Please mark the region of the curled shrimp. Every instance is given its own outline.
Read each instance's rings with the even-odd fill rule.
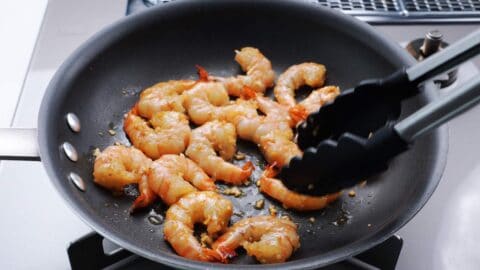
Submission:
[[[209,175],[215,179],[219,179],[232,184],[240,184],[246,181],[252,173],[253,165],[251,162],[246,163],[244,167],[240,168],[226,161],[232,158],[236,150],[236,134],[234,125],[230,123],[217,121],[208,122],[197,128],[192,131],[190,143],[186,151],[186,155],[194,161]],[[217,156],[216,152],[217,150],[221,157]]]
[[[234,123],[241,138],[255,142],[260,143],[261,138],[273,130],[281,130],[289,134],[289,138],[293,138],[293,132],[289,126],[291,118],[290,117],[288,111],[285,107],[270,99],[256,93],[248,87],[244,87],[244,91],[250,100],[236,99],[243,101],[243,105],[236,113],[234,122],[230,119],[226,120]],[[267,116],[260,116],[257,112],[257,108]],[[254,104],[257,106],[247,105],[249,104]]]
[[[304,195],[290,190],[286,188],[280,180],[273,178],[276,173],[274,169],[275,164],[266,168],[262,176],[259,181],[260,191],[281,202],[284,208],[287,208],[303,211],[319,210],[325,207],[330,203],[336,200],[339,196],[340,192],[327,195],[323,196],[314,196]]]
[[[150,165],[152,161],[136,148],[119,145],[117,146],[109,146],[96,157],[95,161],[93,174],[94,178],[94,182],[106,188],[117,192],[122,191],[124,186],[130,184],[139,183],[143,176],[147,174]]]
[[[207,232],[209,236],[213,237],[227,228],[229,220],[233,212],[233,207],[231,202],[215,192],[204,191],[191,193],[183,197],[169,208],[166,214],[164,229],[164,239],[170,243],[177,254],[190,259],[202,261],[219,261],[220,257],[218,253],[211,249],[202,246],[193,234],[195,223],[203,223],[207,228]]]
[[[281,166],[286,165],[293,157],[302,155],[301,151],[293,141],[293,132],[288,122],[284,121],[279,121],[269,118],[271,117],[258,116],[254,117],[245,117],[239,120],[236,126],[239,137],[243,139],[252,141],[258,145],[268,163],[276,162]]]
[[[275,162],[281,166],[286,164],[295,156],[299,156],[303,153],[293,141],[294,134],[292,129],[293,121],[286,107],[261,95],[254,94],[255,100],[259,109],[267,116],[261,116],[257,114],[239,115],[236,120],[235,124],[239,137],[243,139],[255,142],[260,148],[267,162],[271,163]],[[252,92],[246,88],[245,88],[246,92]]]
[[[183,152],[187,146],[189,141],[191,131],[187,117],[182,113],[171,111],[163,111],[155,113],[148,122],[136,114],[136,108],[133,108],[127,115],[124,121],[124,129],[133,145],[144,152],[148,156],[151,158],[156,159],[165,154],[177,154]]]
[[[326,69],[324,65],[309,62],[291,66],[283,73],[279,77],[276,85],[274,89],[274,94],[279,103],[284,105],[290,108],[296,105],[295,96],[294,91],[304,85],[316,88],[321,86],[324,84],[326,75]]]
[[[196,191],[197,189],[202,190],[217,190],[214,182],[196,163],[182,155],[164,155],[152,163],[148,175],[148,187],[163,200],[168,205],[175,203],[183,196]]]
[[[254,99],[248,100],[238,98],[232,103],[228,105],[221,107],[221,116],[219,120],[227,121],[227,122],[231,123],[236,126],[241,120],[258,116],[257,107],[258,109],[258,104]]]
[[[230,95],[239,97],[243,96],[243,87],[247,86],[257,92],[263,93],[269,87],[273,86],[275,75],[271,63],[258,49],[251,47],[243,47],[240,51],[236,50],[236,54],[235,59],[241,67],[246,73],[246,75],[241,75],[234,77],[225,78],[217,77],[212,77],[212,79],[222,82],[227,89]]]
[[[138,114],[143,117],[149,119],[156,113],[162,111],[171,111],[184,112],[183,102],[184,98],[182,94],[185,91],[193,87],[197,83],[192,80],[172,80],[170,81],[158,83],[144,90],[140,95],[137,107],[138,107]]]
[[[229,96],[223,84],[216,82],[199,82],[190,90],[184,93],[184,106],[186,109],[190,118],[195,124],[200,125],[213,120],[220,119],[222,116],[221,106],[229,105]]]
[[[280,104],[255,92],[247,87],[244,87],[244,91],[249,98],[255,100],[258,107],[266,116],[261,116],[256,113],[244,114],[239,114],[236,119],[235,124],[239,137],[243,139],[255,142],[260,148],[267,162],[271,163],[275,162],[281,166],[287,164],[293,156],[298,156],[302,154],[301,150],[298,147],[293,141],[293,132],[292,127],[295,123],[286,106]]]
[[[185,93],[185,100],[184,105],[192,122],[198,125],[201,125],[207,122],[217,120],[230,122],[234,124],[239,121],[240,117],[250,117],[258,115],[257,110],[257,103],[254,99],[248,100],[239,98],[234,101],[229,101],[228,94],[222,84],[212,82],[207,83],[200,83],[192,89]]]
[[[232,226],[221,236],[213,243],[212,248],[221,255],[222,261],[226,262],[230,258],[236,255],[235,250],[242,245],[250,256],[255,256],[257,260],[263,263],[278,263],[286,261],[300,245],[299,236],[297,232],[297,227],[292,221],[280,218],[269,216],[255,216],[257,217],[246,218],[239,221]]]
[[[272,120],[284,122],[289,122],[290,127],[294,127],[296,123],[292,118],[290,114],[289,109],[285,106],[266,97],[257,94],[256,99],[259,110],[268,116],[268,120]]]
[[[335,86],[326,86],[319,89],[312,91],[309,96],[300,102],[296,105],[290,108],[289,112],[291,116],[295,123],[305,120],[308,115],[319,110],[321,106],[329,102],[332,102],[340,93],[339,87]]]
[[[276,163],[280,167],[287,165],[293,157],[298,156],[302,156],[302,152],[299,148],[297,144],[287,137],[288,135],[284,135],[281,130],[279,131],[275,130],[262,137],[260,144],[260,149],[264,156],[266,161],[270,164]]]

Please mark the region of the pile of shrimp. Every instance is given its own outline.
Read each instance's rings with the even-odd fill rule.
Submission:
[[[226,263],[236,255],[235,250],[241,246],[261,263],[276,263],[286,261],[300,245],[296,224],[291,221],[273,216],[259,216],[242,219],[229,227],[233,207],[232,202],[217,193],[216,180],[232,185],[241,185],[247,182],[254,168],[250,161],[240,168],[230,162],[236,152],[237,138],[255,143],[259,148],[268,164],[258,183],[260,192],[282,203],[285,208],[300,211],[319,210],[338,198],[339,193],[319,197],[303,195],[287,189],[275,175],[276,170],[287,164],[294,156],[301,156],[302,152],[294,141],[294,130],[296,125],[327,102],[331,102],[340,92],[337,86],[325,86],[326,66],[311,62],[293,65],[279,76],[274,87],[275,75],[271,62],[256,48],[246,47],[236,52],[235,59],[246,74],[225,78],[211,75],[198,65],[199,80],[174,80],[158,83],[144,90],[136,103],[124,117],[124,130],[133,146],[116,145],[108,147],[96,156],[93,175],[95,183],[116,192],[121,192],[125,185],[138,184],[139,194],[131,207],[131,212],[149,206],[158,198],[168,206],[164,227],[164,236],[178,255],[194,260]],[[207,229],[206,233],[210,240],[210,247],[203,246],[194,235],[195,223],[203,223]],[[295,91],[305,85],[315,89],[299,103],[295,98]],[[276,101],[265,96],[267,89],[272,87]]]

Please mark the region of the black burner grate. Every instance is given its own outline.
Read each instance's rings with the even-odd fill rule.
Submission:
[[[68,247],[67,252],[72,270],[79,270],[88,269],[92,270],[109,269],[127,270],[134,269],[156,269],[173,270],[172,268],[153,262],[122,249],[113,252],[105,252],[103,243],[105,238],[95,233],[91,233],[74,242]],[[403,240],[395,235],[389,238],[384,242],[356,256],[320,269],[323,270],[369,270],[373,269],[394,270],[403,245]]]

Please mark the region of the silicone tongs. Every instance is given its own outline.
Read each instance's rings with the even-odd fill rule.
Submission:
[[[407,68],[403,68],[383,79],[369,80],[363,81],[355,88],[344,91],[331,103],[324,106],[317,112],[310,115],[297,129],[297,143],[304,152],[302,157],[294,157],[290,163],[281,169],[278,176],[287,187],[303,193],[323,195],[339,191],[345,188],[353,186],[371,176],[387,169],[389,161],[400,153],[408,150],[417,138],[474,106],[480,101],[480,75],[453,90],[448,94],[434,101],[399,122],[402,101],[419,93],[422,88],[421,84],[465,61],[480,52],[480,31],[476,31],[454,44],[419,63]]]

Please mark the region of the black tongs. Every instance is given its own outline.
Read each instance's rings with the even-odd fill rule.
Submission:
[[[362,81],[358,86],[343,92],[331,103],[322,107],[319,111],[310,115],[297,129],[297,143],[304,152],[303,157],[294,157],[289,164],[282,168],[278,177],[290,188],[305,193],[320,195],[332,193],[354,185],[377,173],[388,169],[388,162],[397,155],[407,150],[418,137],[428,132],[477,104],[480,99],[480,76],[476,77],[444,96],[427,105],[401,121],[397,121],[401,112],[401,101],[419,93],[421,83],[451,69],[480,52],[480,31],[476,31],[454,44],[421,62],[410,67],[401,69],[384,79]]]

